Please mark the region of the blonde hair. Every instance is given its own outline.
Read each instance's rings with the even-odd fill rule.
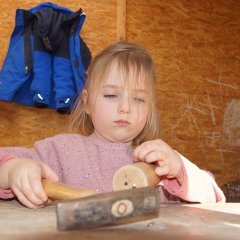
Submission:
[[[149,106],[149,111],[146,124],[141,132],[133,141],[133,146],[139,145],[143,142],[158,138],[159,132],[159,127],[158,114],[156,105],[155,82],[155,68],[152,59],[145,49],[133,43],[122,42],[118,42],[111,45],[98,54],[93,60],[88,69],[87,74],[87,78],[85,88],[88,92],[88,100],[90,104],[94,104],[94,98],[101,87],[108,73],[113,62],[117,62],[118,69],[122,71],[125,81],[131,81],[135,80],[135,83],[144,80],[147,92],[150,98],[148,102]],[[83,135],[87,136],[93,133],[94,129],[90,116],[85,111],[85,106],[82,98],[80,94],[75,104],[68,123],[68,127],[71,131],[80,133]]]

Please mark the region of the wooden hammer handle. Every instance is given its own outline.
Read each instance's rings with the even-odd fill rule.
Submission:
[[[43,179],[42,180],[42,184],[45,192],[48,197],[52,199],[59,200],[68,200],[72,199],[79,198],[95,194],[98,193],[94,190],[90,189],[81,189],[75,188],[63,183],[59,182],[54,182],[49,180]]]

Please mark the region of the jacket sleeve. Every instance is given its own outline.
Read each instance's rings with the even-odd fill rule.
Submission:
[[[181,187],[176,179],[167,179],[163,180],[163,184],[165,188],[169,193],[174,195],[186,201],[192,202],[207,203],[226,202],[226,199],[222,191],[217,184],[212,175],[208,172],[198,168],[198,167],[180,154],[179,154],[183,163],[184,179]]]
[[[61,180],[61,169],[58,161],[57,160],[58,158],[57,153],[55,149],[55,145],[53,144],[52,143],[56,137],[57,136],[50,138],[49,138],[39,141],[35,143],[34,148],[20,147],[12,147],[0,148],[0,166],[3,164],[7,161],[14,158],[26,158],[35,160],[39,160],[48,164],[59,176]],[[13,192],[9,189],[0,189],[0,198],[4,199],[13,198],[14,196]]]

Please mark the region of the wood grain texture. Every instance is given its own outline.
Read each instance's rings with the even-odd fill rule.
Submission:
[[[60,114],[52,109],[40,109],[32,107],[27,107],[19,104],[6,102],[0,102],[0,143],[1,147],[6,146],[32,146],[35,141],[40,140],[44,138],[53,136],[59,133],[63,133],[69,116]]]
[[[191,0],[128,0],[126,8],[126,37],[128,41],[135,42],[145,47],[152,56],[157,68],[157,100],[161,121],[161,138],[199,166],[212,172],[221,186],[230,181],[240,179],[240,83],[239,79],[240,73],[240,2],[236,0]],[[16,104],[0,103],[0,128],[1,146],[12,145],[30,145],[36,140],[64,131],[64,126],[68,118],[49,109],[38,109],[21,106]],[[74,0],[67,1],[59,0],[54,3],[76,10],[81,7],[87,15],[81,34],[83,38],[91,49],[93,56],[109,44],[116,40],[117,0],[80,1]],[[4,60],[13,26],[16,8],[31,8],[42,1],[33,0],[0,1],[0,65]]]
[[[61,133],[65,131],[65,127],[69,116],[57,113],[54,109],[40,109],[21,105],[13,103],[0,102],[0,146],[32,146],[35,141]],[[112,0],[80,1],[75,0],[65,1],[58,1],[58,0],[53,3],[69,8],[74,11],[82,8],[87,16],[85,22],[81,31],[81,35],[88,45],[91,51],[93,56],[95,55],[105,47],[116,40],[116,2]],[[23,0],[7,2],[0,0],[0,7],[0,64],[1,66],[6,55],[10,37],[14,27],[16,8],[29,9],[43,2],[38,0]]]
[[[42,182],[43,188],[45,192],[48,197],[49,198],[53,200],[68,200],[73,199],[80,198],[96,194],[97,193],[95,190],[89,189],[81,189],[73,187],[69,185],[65,184],[61,182],[55,182],[45,179],[43,179]]]
[[[81,8],[86,15],[86,19],[83,26],[81,30],[81,35],[88,45],[91,50],[92,54],[95,55],[105,47],[116,40],[116,0],[96,0],[92,1],[82,0],[84,1],[72,0],[67,1],[61,0],[52,1],[56,4],[70,9],[75,11]],[[0,0],[0,15],[1,19],[0,24],[0,64],[2,64],[6,54],[9,41],[15,22],[15,13],[17,8],[24,9],[28,9],[33,7],[43,2],[44,1],[38,0],[14,0],[9,2]]]
[[[87,229],[79,231],[69,231],[61,232],[57,230],[55,206],[48,206],[42,209],[29,209],[25,208],[15,201],[6,201],[0,200],[0,238],[6,240],[53,240],[103,240],[101,239],[110,240],[130,240],[134,239],[143,240],[147,239],[156,240],[162,239],[173,240],[177,239],[180,240],[224,240],[228,239],[235,240],[239,240],[240,230],[239,226],[240,222],[240,205],[236,203],[219,204],[191,204],[187,205],[177,204],[161,204],[158,212],[159,217],[148,220],[115,226],[110,228],[105,228]]]
[[[119,41],[126,41],[126,0],[117,0],[117,14],[116,25],[117,29],[116,30],[116,40]]]
[[[148,186],[155,187],[159,184],[160,180],[161,180],[159,176],[155,174],[156,165],[143,162],[137,162],[132,164],[126,165],[122,167],[116,171],[113,177],[112,183],[113,191],[117,191],[127,189],[133,189],[141,187],[146,187]]]
[[[227,181],[240,178],[240,88],[240,61],[239,57],[240,51],[240,2],[235,0],[224,1],[210,0],[197,1],[175,0],[148,1],[140,0],[132,0],[127,2],[127,40],[139,43],[147,48],[152,56],[157,68],[157,102],[160,114],[161,123],[161,137],[172,146],[199,166],[212,172],[222,187]]]

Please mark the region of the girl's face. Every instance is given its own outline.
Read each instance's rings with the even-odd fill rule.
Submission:
[[[148,100],[148,95],[145,89],[145,85],[143,81],[137,84],[135,84],[134,80],[125,84],[123,77],[117,68],[117,64],[113,64],[106,79],[103,83],[101,88],[97,92],[95,104],[86,104],[86,112],[90,115],[94,126],[95,132],[99,137],[114,142],[123,142],[131,145],[134,138],[140,134],[146,123],[149,109]],[[87,95],[86,89],[83,97],[86,103]]]

